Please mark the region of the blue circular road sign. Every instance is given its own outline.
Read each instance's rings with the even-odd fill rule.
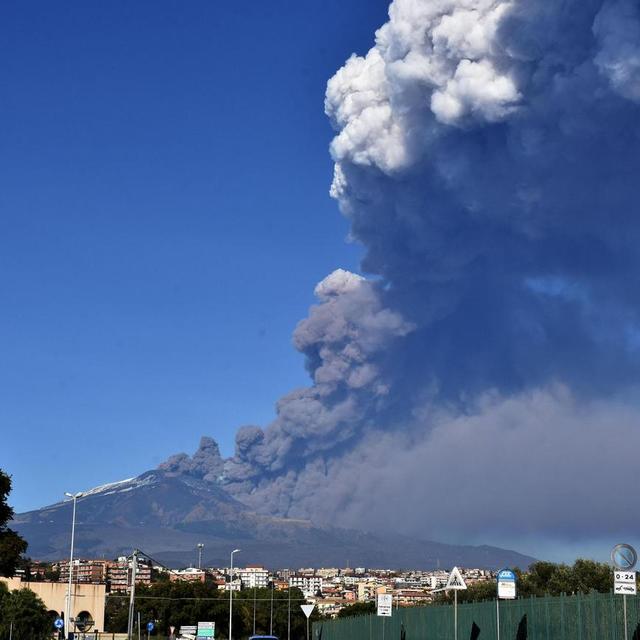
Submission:
[[[625,544],[618,544],[611,550],[611,559],[613,563],[619,570],[626,571],[633,569],[637,561],[637,554],[635,550],[631,545]]]
[[[151,621],[147,623],[147,630],[148,632],[152,632],[153,631],[155,627],[154,622]]]
[[[54,626],[56,629],[61,630],[64,628],[64,620],[61,618],[56,618],[54,622]]]

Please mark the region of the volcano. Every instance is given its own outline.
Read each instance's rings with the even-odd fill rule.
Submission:
[[[133,478],[101,486],[85,492],[77,502],[76,537],[76,556],[86,558],[114,557],[131,553],[135,547],[170,566],[186,566],[194,562],[196,545],[204,544],[204,562],[210,566],[226,566],[231,548],[242,548],[245,562],[259,563],[272,568],[307,566],[354,566],[425,569],[458,565],[496,569],[506,566],[527,567],[534,559],[516,552],[489,546],[459,546],[393,535],[372,533],[329,526],[318,526],[308,520],[277,517],[255,513],[225,490],[223,483],[175,465],[175,457],[172,462]],[[68,557],[72,502],[62,502],[15,516],[12,526],[29,542],[29,556],[41,560],[56,560]]]

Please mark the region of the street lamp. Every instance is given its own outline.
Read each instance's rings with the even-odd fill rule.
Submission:
[[[66,636],[68,640],[70,637],[70,621],[72,613],[72,583],[73,561],[75,530],[76,508],[77,499],[81,497],[84,493],[80,492],[73,494],[65,491],[65,496],[71,498],[73,501],[71,538],[69,568],[69,577],[67,594],[66,599],[65,624]]]
[[[232,635],[232,620],[233,598],[233,555],[238,552],[240,552],[240,549],[234,549],[230,555],[230,572],[229,593],[230,591],[229,599],[230,597],[229,605],[230,609],[229,614],[229,640],[233,640]]]

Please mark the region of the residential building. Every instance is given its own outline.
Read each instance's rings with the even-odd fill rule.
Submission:
[[[108,567],[111,563],[106,560],[93,560],[73,559],[72,582],[76,583],[97,584],[104,584],[107,580]],[[60,571],[59,581],[66,583],[69,579],[69,562],[67,561],[53,565]]]
[[[128,592],[130,591],[132,581],[133,563],[132,559],[128,557],[120,557],[117,561],[109,563],[107,571],[107,579],[110,585],[111,591]],[[137,557],[136,584],[151,584],[151,563],[145,558]]]
[[[309,575],[298,575],[289,577],[289,586],[298,588],[306,595],[314,595],[319,592],[322,593],[323,583],[323,578],[319,576]]]
[[[269,571],[260,565],[248,565],[244,568],[238,568],[236,574],[239,578],[242,584],[242,589],[257,588],[265,588],[269,586]]]

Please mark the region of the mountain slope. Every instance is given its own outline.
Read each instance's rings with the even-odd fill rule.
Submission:
[[[196,544],[205,543],[204,561],[211,565],[226,565],[231,548],[241,547],[245,562],[262,563],[269,567],[338,565],[430,568],[457,565],[493,568],[528,565],[533,559],[515,552],[487,546],[459,546],[416,540],[400,536],[383,536],[336,528],[318,528],[308,521],[278,518],[255,514],[227,493],[219,484],[158,469],[124,481],[110,484],[88,491],[77,502],[76,555],[83,557],[114,557],[139,548],[173,567],[193,563]],[[60,559],[68,556],[71,515],[71,502],[63,502],[16,516],[12,526],[28,540],[30,557],[40,559]]]

